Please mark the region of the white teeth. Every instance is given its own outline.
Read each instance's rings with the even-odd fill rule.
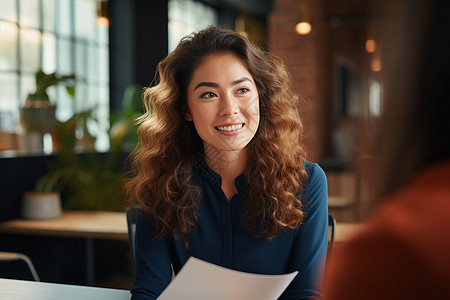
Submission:
[[[241,122],[241,124],[229,126],[218,126],[217,129],[221,131],[232,131],[242,128],[243,124]]]

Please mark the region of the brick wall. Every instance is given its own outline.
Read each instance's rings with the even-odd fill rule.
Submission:
[[[323,121],[323,113],[325,108],[323,88],[322,84],[324,76],[325,26],[325,21],[323,5],[321,0],[305,0],[310,9],[311,15],[312,30],[310,34],[305,36],[298,35],[295,31],[295,26],[298,22],[299,16],[299,0],[276,0],[272,11],[268,18],[268,47],[270,51],[284,59],[290,72],[294,91],[305,97],[305,101],[299,101],[299,108],[304,128],[304,141],[308,150],[308,160],[317,161],[323,155],[326,130]]]

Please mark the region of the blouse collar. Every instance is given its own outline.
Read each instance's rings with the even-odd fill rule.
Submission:
[[[221,176],[209,167],[205,161],[204,157],[204,153],[203,149],[195,155],[194,168],[194,173],[207,181],[218,188],[221,188]],[[246,188],[245,180],[244,178],[244,174],[241,174],[235,178],[235,185],[239,193],[243,192]]]

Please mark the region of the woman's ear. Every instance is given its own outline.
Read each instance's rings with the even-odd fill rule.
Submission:
[[[186,111],[184,115],[185,119],[188,121],[192,121],[193,120],[189,111]]]
[[[193,120],[188,107],[185,104],[183,107],[183,113],[184,117],[187,121],[191,121]]]

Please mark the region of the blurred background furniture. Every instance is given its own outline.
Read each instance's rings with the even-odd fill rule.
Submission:
[[[328,253],[331,253],[332,251],[335,239],[336,231],[336,222],[335,218],[331,215],[329,215],[328,218],[329,233],[328,246]]]
[[[330,214],[332,214],[338,222],[355,222],[359,221],[359,205],[360,199],[359,195],[360,191],[358,174],[353,171],[341,171],[343,172],[326,171],[328,183],[328,205]]]
[[[3,262],[22,261],[26,263],[32,276],[35,281],[40,281],[40,279],[34,266],[32,262],[27,255],[21,253],[9,252],[0,252],[0,263]]]
[[[125,213],[121,212],[91,211],[63,211],[61,217],[56,219],[34,221],[34,220],[13,219],[8,221],[0,222],[0,233],[46,236],[73,237],[85,239],[86,265],[86,283],[93,286],[95,282],[94,253],[94,239],[99,239],[128,241],[128,237],[127,228],[125,220]]]
[[[18,149],[18,145],[17,136],[15,133],[2,131],[0,129],[0,151],[11,150],[16,150]]]
[[[127,227],[128,231],[128,235],[131,253],[132,255],[132,261],[133,271],[134,273],[135,257],[135,239],[136,221],[136,217],[137,209],[134,207],[128,206],[126,210]]]

